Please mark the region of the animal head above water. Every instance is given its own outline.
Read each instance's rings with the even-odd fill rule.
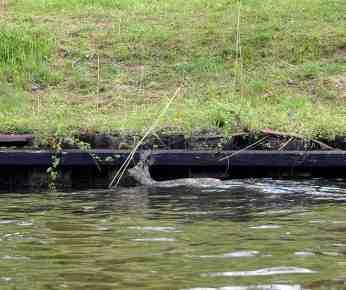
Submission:
[[[128,171],[129,175],[135,179],[138,182],[143,185],[153,185],[155,182],[151,177],[149,170],[148,164],[144,161],[139,161],[135,167],[129,169]]]

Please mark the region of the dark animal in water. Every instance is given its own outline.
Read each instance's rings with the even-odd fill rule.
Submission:
[[[178,179],[166,181],[155,181],[151,176],[149,171],[149,167],[146,161],[139,161],[136,166],[128,170],[129,175],[135,179],[140,185],[151,187],[165,188],[182,187],[206,187],[219,186],[223,184],[221,180],[214,178],[188,178]]]

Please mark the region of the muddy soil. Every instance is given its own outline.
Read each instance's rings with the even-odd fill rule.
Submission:
[[[286,135],[282,133],[273,131],[251,132],[244,132],[227,136],[215,130],[209,130],[207,131],[198,131],[189,136],[179,133],[171,133],[159,132],[147,138],[143,144],[139,148],[139,150],[178,150],[245,150],[301,150],[305,151],[310,150],[328,150],[337,149],[346,150],[346,137],[338,136],[332,140],[319,139],[315,140],[306,139],[300,136],[294,135]],[[75,138],[87,144],[93,149],[131,150],[138,142],[142,136],[135,134],[121,135],[123,134],[83,133]],[[62,139],[62,147],[65,149],[78,148],[78,144],[73,143],[67,139]]]
[[[301,151],[328,150],[338,149],[341,150],[346,150],[346,136],[337,136],[333,139],[319,139],[313,140],[304,138],[298,135],[281,133],[269,130],[264,130],[260,132],[242,132],[237,134],[225,135],[216,130],[210,130],[198,131],[188,136],[180,133],[168,132],[162,130],[148,137],[139,148],[139,150],[216,150],[220,151],[225,150],[278,150],[282,151],[297,150]],[[129,150],[133,149],[142,137],[140,134],[132,133],[127,134],[113,133],[97,133],[83,132],[73,137],[59,138],[53,137],[43,142],[31,135],[11,135],[14,136],[26,136],[24,137],[8,139],[8,135],[0,135],[0,148],[24,149],[54,149],[57,145],[62,149],[98,149]]]

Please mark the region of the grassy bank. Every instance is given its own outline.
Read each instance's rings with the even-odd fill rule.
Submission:
[[[266,0],[244,0],[240,3],[234,0],[206,1],[160,0],[156,1],[142,0],[1,0],[0,5],[0,132],[34,132],[42,135],[67,134],[82,130],[110,132],[116,130],[144,130],[149,127],[159,112],[178,87],[183,87],[180,94],[161,123],[160,127],[173,127],[188,133],[195,129],[216,128],[229,132],[267,128],[310,136],[332,137],[346,134],[346,2],[341,0]]]

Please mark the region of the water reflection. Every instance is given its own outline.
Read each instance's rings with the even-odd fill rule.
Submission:
[[[224,290],[253,289],[343,289],[346,279],[346,235],[346,184],[343,180],[278,181],[263,179],[230,181],[217,188],[191,189],[160,189],[137,188],[102,191],[32,195],[9,194],[0,196],[0,289],[93,289],[97,290],[110,289],[220,289]]]
[[[249,271],[219,272],[204,274],[205,276],[218,277],[222,276],[227,277],[232,277],[251,276],[269,276],[273,275],[292,274],[311,274],[316,273],[315,271],[308,269],[304,268],[292,267],[275,267],[271,268],[266,268]]]
[[[234,286],[215,288],[200,288],[202,287],[187,289],[183,289],[186,290],[305,290],[299,285],[288,285],[278,284],[275,284],[271,285],[261,285],[241,286]]]

